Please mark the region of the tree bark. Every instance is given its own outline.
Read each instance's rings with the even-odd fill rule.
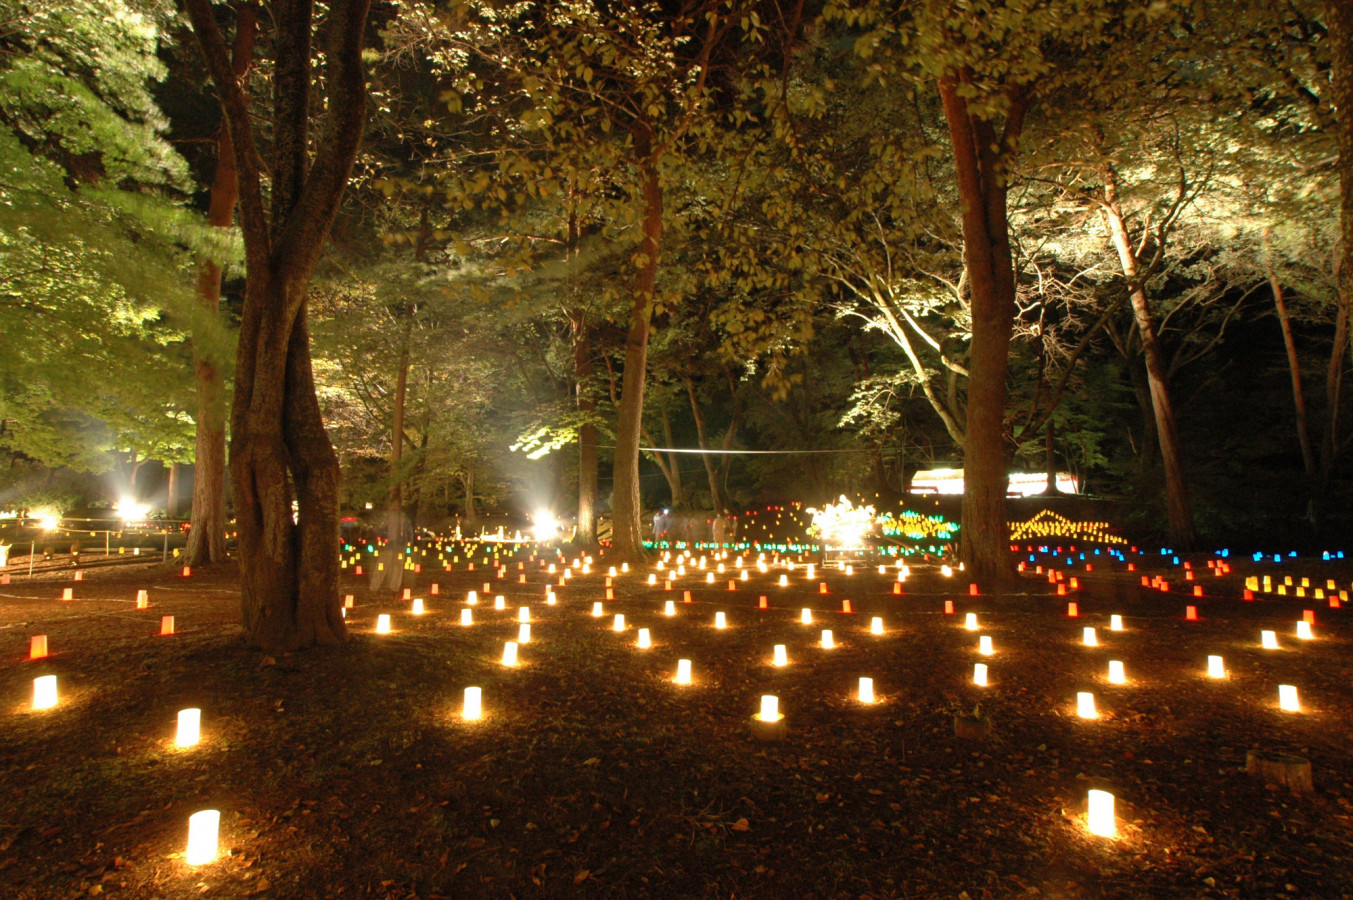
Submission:
[[[166,495],[166,514],[168,518],[175,519],[179,517],[179,496],[182,472],[182,464],[173,461],[169,467]]]
[[[644,397],[649,336],[655,300],[656,279],[663,226],[663,196],[659,179],[658,160],[652,150],[650,135],[641,130],[637,135],[638,171],[644,206],[642,225],[642,239],[633,287],[626,343],[625,362],[616,436],[612,536],[612,552],[616,560],[637,563],[644,560],[643,537],[640,521],[639,446]]]
[[[710,493],[710,507],[717,515],[725,507],[719,483],[719,475],[708,451],[704,418],[695,389],[693,380],[687,375],[682,378],[691,407],[697,433],[697,440],[703,465],[706,472]]]
[[[242,622],[248,644],[272,652],[340,643],[345,636],[338,587],[339,464],[321,419],[310,356],[306,296],[311,274],[326,241],[357,152],[365,119],[366,89],[361,57],[369,0],[335,0],[328,8],[323,79],[312,72],[312,4],[306,0],[276,0],[272,6],[275,59],[271,116],[270,203],[265,203],[264,173],[247,96],[235,76],[209,0],[186,0],[187,11],[225,110],[235,156],[246,261],[246,296],[242,313],[231,421],[230,469],[238,529]],[[320,132],[312,143],[308,126],[313,109],[324,109]],[[312,102],[312,84],[324,83],[328,97]]]
[[[1305,472],[1309,478],[1313,478],[1318,471],[1307,419],[1307,410],[1302,383],[1302,371],[1289,314],[1285,301],[1284,290],[1273,267],[1269,265],[1266,270],[1274,300],[1288,362],[1293,394],[1296,430]]]
[[[587,325],[585,309],[575,303],[569,315],[571,341],[573,353],[573,373],[575,405],[583,420],[578,430],[578,501],[575,540],[584,547],[594,548],[598,545],[596,516],[599,486],[599,464],[597,448],[597,429],[592,420],[597,405],[592,394],[593,366],[590,335]],[[574,295],[577,289],[573,283],[574,271],[581,235],[580,225],[576,211],[571,209],[567,226],[567,250],[570,267],[569,295]]]
[[[220,362],[194,339],[193,358],[196,395],[196,423],[193,491],[190,514],[190,528],[184,559],[186,565],[198,568],[227,559],[226,538],[227,516],[226,493],[225,386]],[[227,123],[223,119],[217,139],[217,162],[210,193],[207,223],[211,227],[228,228],[233,224],[238,193],[235,156]],[[237,83],[244,84],[252,61],[257,27],[257,4],[247,3],[238,7],[230,70]],[[199,305],[213,317],[219,313],[222,270],[214,261],[204,260],[199,266],[196,288]]]
[[[1015,283],[1008,224],[1007,177],[1031,98],[1024,89],[1011,89],[1003,131],[999,136],[992,122],[972,114],[961,86],[963,74],[941,77],[939,88],[953,151],[962,217],[963,257],[970,288],[972,331],[964,454],[964,492],[962,504],[961,554],[971,581],[996,589],[1014,577],[1009,555],[1006,495],[1008,485],[1004,423],[1009,352],[1015,313]]]
[[[1183,468],[1174,413],[1169,391],[1167,367],[1141,277],[1140,267],[1118,201],[1116,175],[1111,167],[1105,167],[1105,200],[1101,209],[1127,285],[1135,322],[1140,339],[1165,480],[1169,540],[1180,549],[1192,549],[1197,541]]]
[[[408,537],[403,507],[403,474],[401,470],[408,374],[410,365],[410,344],[412,325],[412,313],[406,310],[407,316],[402,336],[397,368],[391,431],[392,441],[390,457],[390,486],[388,490],[385,516],[387,544],[379,555],[379,563],[372,573],[371,583],[373,590],[400,590],[403,585],[405,571],[402,562],[402,552]]]

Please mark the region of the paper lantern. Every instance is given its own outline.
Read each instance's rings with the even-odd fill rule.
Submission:
[[[354,595],[345,595],[344,602],[344,608],[349,609],[354,607]]]
[[[1083,627],[1083,646],[1098,646],[1096,629],[1090,626]]]
[[[463,701],[462,720],[473,721],[481,719],[483,714],[482,705],[482,688],[475,686],[465,688]]]
[[[518,663],[518,643],[510,641],[505,643],[502,659],[502,665],[507,666],[516,666]]]
[[[595,601],[593,604],[591,614],[594,617],[602,617],[604,613],[603,605],[602,601]]]
[[[616,632],[623,632],[626,627],[624,614],[614,614],[612,630]]]
[[[835,649],[833,632],[829,629],[824,629],[821,634],[821,640],[820,645],[822,649]]]
[[[756,717],[759,721],[766,722],[774,722],[779,721],[782,717],[778,710],[778,697],[771,695],[761,695],[760,710]]]
[[[531,621],[529,607],[525,606],[521,606],[518,610],[518,623],[526,623]]]
[[[411,588],[403,588],[403,594],[402,599],[407,600],[411,600]]]
[[[692,671],[691,660],[687,659],[679,659],[676,674],[673,679],[675,684],[686,685],[691,684],[692,676]]]
[[[33,635],[30,639],[30,659],[34,660],[44,658],[48,656],[47,635]]]
[[[1077,713],[1079,717],[1089,719],[1097,718],[1098,714],[1095,705],[1093,693],[1089,692],[1077,692]]]
[[[148,591],[143,589],[137,591],[136,608],[139,609],[148,609]]]
[[[1269,630],[1261,630],[1261,645],[1263,649],[1279,649],[1275,631]]]
[[[517,642],[520,644],[530,643],[531,637],[531,625],[528,623],[520,623],[519,625]]]
[[[775,644],[773,652],[773,666],[782,667],[788,664],[786,644]]]
[[[412,602],[412,614],[421,615],[425,613],[424,602],[423,598],[414,598]]]
[[[68,587],[63,589],[62,601],[69,601],[73,600],[73,588]]]
[[[972,631],[978,630],[979,626],[976,613],[970,613],[965,614],[965,621],[964,625],[965,629]]]
[[[1279,702],[1281,710],[1294,712],[1300,711],[1300,707],[1298,699],[1297,688],[1292,685],[1279,685]]]
[[[162,616],[160,635],[166,636],[175,634],[175,623],[174,616]]]
[[[389,634],[391,630],[390,614],[379,614],[376,627],[376,633],[381,634]]]
[[[980,686],[985,686],[989,683],[987,679],[988,673],[988,668],[986,664],[979,663],[974,665],[973,684]]]
[[[467,599],[467,604],[472,605],[476,605],[478,601],[478,596],[476,591],[472,590],[468,592]]]
[[[495,596],[494,605],[494,610],[505,610],[505,596],[499,595]]]
[[[53,675],[45,675],[34,679],[33,684],[34,688],[32,709],[47,709],[55,707],[58,701],[57,694],[57,677]]]
[[[1072,601],[1067,603],[1067,617],[1078,617],[1079,615],[1077,602]]]
[[[1207,675],[1212,678],[1222,678],[1226,677],[1226,672],[1224,668],[1223,657],[1219,655],[1208,655]]]
[[[858,698],[861,703],[874,703],[875,699],[873,679],[869,677],[859,677]]]
[[[781,574],[779,578],[779,586],[783,588],[788,586],[788,580],[787,575]]]
[[[1120,661],[1112,659],[1109,663],[1108,679],[1110,683],[1117,684],[1126,684],[1124,664]]]
[[[1312,631],[1310,622],[1303,620],[1296,623],[1296,635],[1299,639],[1310,640],[1314,637]]]
[[[470,626],[473,624],[472,611],[471,609],[466,608],[461,610],[460,617],[460,625],[465,626]]]
[[[807,608],[803,608],[801,611],[801,616],[800,620],[802,624],[812,624],[813,619],[811,609]]]
[[[994,653],[992,638],[988,635],[983,635],[979,637],[979,654],[990,656]]]
[[[204,810],[191,815],[189,821],[189,834],[185,860],[188,865],[201,865],[215,861],[217,853],[220,814],[218,810]]]
[[[1110,621],[1110,627],[1111,631],[1122,631],[1123,627],[1122,616],[1118,614],[1112,614]]]
[[[181,748],[194,746],[200,742],[200,724],[201,710],[197,708],[186,708],[177,713],[177,727],[175,745]]]
[[[650,633],[648,628],[640,628],[638,631],[637,648],[642,649],[646,649],[651,648]]]
[[[1088,794],[1088,811],[1087,824],[1089,832],[1095,836],[1113,837],[1117,835],[1114,809],[1115,799],[1112,793],[1101,790],[1090,790]]]
[[[656,586],[656,574],[651,573],[648,575],[647,584],[650,586]]]
[[[870,633],[874,635],[883,635],[883,619],[880,617],[872,617],[870,629]]]
[[[670,600],[665,601],[664,614],[668,616],[676,616],[676,610],[675,601]]]

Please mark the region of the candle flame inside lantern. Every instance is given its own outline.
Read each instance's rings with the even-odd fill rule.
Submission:
[[[821,634],[821,647],[824,649],[835,649],[833,632],[829,629],[824,629]]]
[[[773,652],[773,665],[780,667],[788,665],[787,654],[787,649],[785,644],[775,644]]]
[[[200,724],[201,710],[197,708],[186,708],[178,712],[177,717],[176,746],[182,748],[194,746],[200,742]]]
[[[994,650],[991,636],[985,635],[979,636],[979,653],[983,655],[993,655]]]
[[[626,627],[624,614],[615,614],[613,621],[613,630],[617,632],[621,632],[625,630]]]
[[[217,851],[220,814],[218,810],[204,810],[191,815],[189,821],[189,834],[185,860],[188,865],[200,865],[212,862],[216,859]]]
[[[525,623],[530,622],[530,611],[528,606],[523,606],[518,608],[518,623]]]
[[[1207,671],[1208,676],[1214,678],[1222,678],[1226,677],[1226,672],[1224,668],[1223,657],[1219,655],[1209,655]]]
[[[858,698],[861,703],[874,703],[875,699],[873,679],[869,677],[859,677]]]
[[[495,610],[505,610],[505,596],[499,595],[495,596],[494,605]]]
[[[1279,649],[1275,631],[1269,630],[1263,630],[1261,633],[1261,643],[1263,649]]]
[[[988,668],[986,664],[979,663],[974,665],[973,684],[980,686],[986,686],[988,683]]]
[[[1089,692],[1077,692],[1077,714],[1082,718],[1090,719],[1097,718],[1098,714],[1095,705],[1093,693]]]
[[[675,601],[670,600],[665,601],[664,614],[668,616],[676,616],[676,610]]]
[[[771,695],[761,695],[760,711],[757,716],[760,721],[767,722],[774,722],[779,721],[782,717],[778,710],[778,697]]]
[[[686,685],[691,684],[692,674],[692,669],[691,660],[687,659],[679,659],[676,674],[673,681],[677,684]]]
[[[414,598],[412,602],[412,613],[416,615],[424,614],[425,610],[424,605],[424,600],[421,598]]]
[[[592,617],[602,617],[604,614],[603,603],[600,601],[595,601],[592,608]]]
[[[1313,635],[1310,622],[1304,620],[1296,623],[1296,634],[1299,639],[1308,640],[1313,639]]]
[[[974,631],[978,629],[979,627],[976,613],[970,613],[965,614],[965,622],[964,626],[966,630]]]
[[[478,602],[478,596],[476,591],[472,590],[468,592],[467,599],[467,604],[472,605],[476,605]]]
[[[1122,631],[1123,627],[1122,616],[1118,614],[1111,615],[1110,627],[1111,631]]]
[[[1124,664],[1120,661],[1112,659],[1109,663],[1108,679],[1110,683],[1117,684],[1126,684]]]
[[[483,714],[482,705],[482,688],[475,686],[465,688],[462,715],[463,720],[472,721],[481,719]]]
[[[473,625],[472,610],[466,608],[461,610],[460,617],[460,624],[463,626],[468,626]]]
[[[1300,705],[1298,699],[1297,688],[1293,685],[1279,685],[1279,696],[1280,708],[1285,711],[1300,711]]]
[[[1087,825],[1090,833],[1097,836],[1112,837],[1117,836],[1114,809],[1115,798],[1112,793],[1101,790],[1090,790],[1088,796],[1088,812]]]
[[[33,709],[48,709],[57,706],[57,677],[53,675],[45,675],[34,679]]]
[[[1096,629],[1090,626],[1083,627],[1083,646],[1098,646]]]
[[[779,586],[783,588],[788,586],[788,580],[787,575],[781,574],[779,578]]]
[[[502,664],[506,666],[516,666],[518,661],[518,643],[510,641],[505,643]]]
[[[803,608],[801,612],[801,624],[812,624],[813,619],[811,609],[807,608]]]
[[[638,634],[637,645],[639,649],[648,649],[651,645],[649,628],[640,628]]]
[[[376,633],[381,634],[387,634],[391,632],[390,614],[379,614],[376,627]]]
[[[519,624],[517,643],[522,644],[529,643],[531,640],[531,624],[523,622]]]
[[[873,617],[871,620],[870,632],[874,635],[883,635],[883,619],[880,617]]]
[[[726,613],[720,611],[716,613],[714,627],[717,629],[725,629],[727,626]]]

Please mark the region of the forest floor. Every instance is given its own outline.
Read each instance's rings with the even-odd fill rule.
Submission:
[[[1241,560],[1222,578],[1191,557],[1205,596],[1195,598],[1170,558],[1131,555],[1136,571],[1089,550],[1094,572],[1075,560],[1079,589],[1059,598],[1045,576],[1027,574],[1020,594],[968,597],[966,581],[918,563],[896,597],[891,573],[795,570],[781,589],[775,567],[727,591],[728,572],[709,585],[693,570],[668,592],[635,573],[619,576],[601,619],[590,612],[604,594],[603,564],[561,586],[523,552],[501,580],[490,566],[444,572],[433,550],[412,582],[428,613],[344,575],[355,603],[345,646],[267,658],[242,646],[234,567],[191,574],[127,557],[83,556],[78,583],[66,559],[39,564],[31,580],[21,558],[0,598],[0,896],[16,900],[84,897],[453,898],[503,897],[918,898],[943,897],[1353,897],[1353,661],[1350,613],[1323,600],[1268,596],[1243,602],[1244,576],[1268,572],[1349,588],[1350,566],[1305,558],[1264,566]],[[1316,792],[1299,796],[1246,775],[1249,748],[1292,752],[1312,762]],[[208,807],[221,810],[221,856],[195,868],[183,861],[189,814]],[[1117,795],[1117,838],[1088,834],[1085,797],[1092,787]],[[766,693],[777,695],[788,731],[778,742],[759,739],[752,717]],[[204,740],[189,750],[172,746],[177,710],[200,706]],[[988,741],[956,738],[953,718],[979,705],[993,725]],[[533,630],[513,669],[499,663],[526,604]],[[57,708],[31,710],[33,677],[59,675]],[[485,719],[461,720],[463,688],[482,687]],[[1278,709],[1278,684],[1298,686],[1302,712]],[[1094,691],[1100,718],[1077,718],[1076,692]],[[872,676],[880,702],[866,706],[854,697],[859,676]],[[458,624],[469,591],[485,589],[471,627]],[[1294,636],[1304,608],[1315,610],[1314,641]],[[678,658],[693,660],[694,684],[672,684]],[[1229,677],[1205,678],[1207,655],[1222,654]],[[1169,593],[1139,586],[1142,573],[1170,577]],[[30,661],[30,637],[46,634],[51,655]],[[1124,662],[1128,684],[1106,682],[1108,660]],[[1260,649],[1262,628],[1276,629],[1282,650]],[[990,686],[972,685],[974,663],[989,665]],[[789,666],[770,665],[773,645],[787,644]],[[374,634],[377,614],[392,614],[393,633]],[[1082,646],[1083,626],[1098,626],[1099,647]],[[651,628],[653,647],[636,649],[637,627]],[[995,654],[978,656],[979,634],[993,637]],[[833,629],[836,649],[819,647],[821,629]],[[175,634],[159,635],[163,615],[175,616]],[[1110,613],[1124,616],[1124,631],[1109,631]],[[965,613],[977,613],[980,631],[963,628]],[[869,634],[871,617],[883,617],[885,634]],[[135,609],[137,590],[148,590],[149,609]],[[613,613],[626,615],[627,631],[613,631]]]

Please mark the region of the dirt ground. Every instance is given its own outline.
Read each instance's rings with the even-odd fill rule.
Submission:
[[[966,581],[919,562],[895,596],[893,573],[750,569],[747,582],[732,564],[709,585],[693,565],[670,593],[637,572],[615,578],[615,600],[604,601],[605,559],[561,588],[527,549],[503,557],[507,578],[458,547],[420,549],[412,589],[429,610],[417,617],[401,597],[368,593],[365,578],[344,577],[354,601],[346,646],[267,659],[240,641],[237,575],[231,566],[191,574],[127,556],[83,556],[80,582],[62,556],[26,575],[26,557],[12,558],[0,610],[0,898],[421,897],[981,898],[986,897],[1337,897],[1353,895],[1353,762],[1348,751],[1353,708],[1348,611],[1309,597],[1242,599],[1245,576],[1267,573],[1350,589],[1348,565],[1308,557],[1261,565],[1242,559],[1222,578],[1191,556],[1196,583],[1159,550],[1118,561],[1080,544],[1054,565],[1081,583],[1067,598],[1030,570],[1019,594],[968,597]],[[1316,791],[1303,797],[1245,774],[1248,749],[1284,751],[1310,760]],[[193,868],[183,858],[189,815],[207,807],[221,810],[221,857]],[[1086,832],[1088,789],[1116,794],[1117,838]],[[189,705],[202,708],[203,743],[187,750],[173,747],[175,713]],[[762,694],[777,695],[788,733],[762,741],[752,720]],[[992,723],[989,740],[956,738],[953,718],[977,707]],[[525,604],[533,627],[515,668],[499,664]],[[58,675],[59,706],[32,710],[33,678]],[[463,688],[482,687],[486,718],[461,720]],[[1279,710],[1278,684],[1298,687],[1302,712]],[[1076,692],[1093,691],[1100,718],[1076,717]],[[859,676],[872,676],[880,702],[862,705],[855,696]],[[458,624],[470,589],[481,592],[472,627]],[[694,684],[672,684],[678,658],[693,660]],[[1294,623],[1313,609],[1315,640],[1297,640]],[[1228,678],[1205,677],[1207,655],[1223,655]],[[30,637],[45,633],[51,655],[30,661]],[[1108,660],[1124,662],[1128,684],[1106,682]],[[1170,592],[1139,586],[1142,574],[1169,577]],[[1260,649],[1263,628],[1276,630],[1281,650]],[[990,685],[971,684],[976,662],[989,665]],[[786,644],[789,666],[770,665],[774,644]],[[374,634],[377,614],[391,614],[393,633]],[[1098,627],[1099,647],[1082,645],[1083,626]],[[636,648],[637,628],[651,628],[652,648]],[[979,635],[993,638],[994,655],[978,655]],[[836,649],[820,648],[821,629],[832,629]],[[175,634],[159,635],[164,615],[174,616]],[[871,617],[883,617],[885,634],[869,634]],[[1124,616],[1124,631],[1108,630],[1112,613]],[[962,627],[967,612],[977,613],[979,631]],[[624,613],[628,630],[613,631],[613,614]]]

